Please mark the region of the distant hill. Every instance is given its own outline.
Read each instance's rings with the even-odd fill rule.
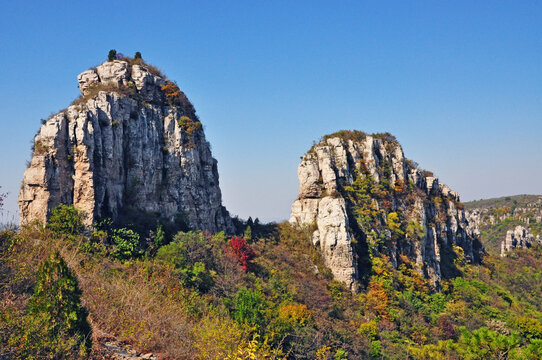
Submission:
[[[471,227],[478,227],[481,235],[480,238],[486,250],[492,254],[496,254],[500,253],[501,242],[505,240],[507,232],[514,229],[518,226],[526,228],[529,233],[536,237],[542,235],[542,195],[523,195],[506,196],[497,198],[485,199],[463,203],[466,210],[467,210]]]
[[[542,201],[542,195],[534,195],[520,194],[522,195],[505,196],[496,198],[484,199],[477,200],[468,202],[463,202],[465,209],[470,210],[478,208],[495,208],[507,206],[512,207],[510,208],[519,206],[521,207],[525,206],[530,203],[534,203],[538,200]]]

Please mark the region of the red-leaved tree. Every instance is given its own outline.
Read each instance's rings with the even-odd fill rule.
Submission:
[[[232,237],[226,250],[230,255],[236,259],[245,272],[249,270],[252,266],[252,261],[256,258],[257,254],[247,243],[245,239],[238,237]]]

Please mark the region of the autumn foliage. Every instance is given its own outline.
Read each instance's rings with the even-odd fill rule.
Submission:
[[[180,95],[181,91],[177,84],[173,82],[169,81],[160,88],[164,91],[166,98],[170,104],[176,104],[178,103],[180,99]]]
[[[252,266],[252,261],[256,258],[257,254],[247,243],[245,239],[238,237],[232,237],[226,250],[232,257],[236,259],[245,272],[249,270]]]

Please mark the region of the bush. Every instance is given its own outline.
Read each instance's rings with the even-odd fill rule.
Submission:
[[[142,59],[142,57],[141,52],[137,51],[134,56],[134,59]]]
[[[49,258],[43,262],[37,273],[37,282],[34,288],[34,292],[29,301],[27,312],[21,332],[13,335],[10,341],[12,346],[20,348],[20,358],[73,358],[83,356],[89,352],[91,347],[91,328],[87,320],[88,313],[81,303],[81,291],[78,286],[77,279],[58,252],[53,252]]]
[[[166,98],[170,104],[171,105],[175,105],[179,103],[180,99],[180,89],[177,84],[169,80],[166,84],[161,87],[162,91],[164,91]]]
[[[81,233],[84,229],[83,220],[83,212],[70,205],[61,204],[56,207],[52,209],[50,217],[47,226],[47,228],[59,234],[73,235],[77,235]]]
[[[140,238],[139,234],[130,229],[124,228],[116,229],[112,230],[111,239],[115,247],[113,251],[112,250],[112,255],[118,259],[122,260],[126,260],[135,257],[139,256],[143,253],[140,249]]]
[[[246,325],[258,328],[261,328],[264,324],[265,300],[263,295],[260,291],[247,289],[243,287],[236,294],[233,304],[232,314],[232,318],[242,325]]]
[[[165,233],[161,224],[159,223],[158,223],[156,231],[153,236],[153,246],[154,244],[155,248],[158,248],[164,244],[165,244],[166,240],[166,238]]]
[[[254,250],[248,245],[245,239],[237,237],[232,237],[229,244],[227,251],[233,257],[236,259],[245,272],[249,270],[253,265],[252,261],[256,258],[256,254]]]
[[[193,117],[196,117],[194,107],[188,99],[183,91],[181,91],[177,84],[171,81],[166,81],[166,84],[161,87],[162,90],[170,106],[179,106],[184,113]],[[151,73],[154,71],[147,63],[146,66]]]
[[[205,242],[201,233],[190,232],[192,233],[180,233],[176,235],[174,241],[167,245],[160,247],[156,255],[156,261],[167,263],[172,266],[184,285],[190,287],[195,288],[202,292],[208,291],[212,286],[214,282],[213,277],[217,274],[209,268],[212,263],[212,256],[209,248]]]

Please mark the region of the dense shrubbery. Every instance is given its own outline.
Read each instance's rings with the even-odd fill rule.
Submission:
[[[125,260],[136,257],[142,254],[142,250],[140,248],[140,238],[139,234],[130,229],[122,228],[118,229],[115,229],[111,231],[110,239],[114,246],[112,253],[113,256],[118,259]]]
[[[430,288],[420,268],[402,255],[396,270],[384,255],[373,252],[366,287],[354,296],[340,283],[332,280],[318,249],[311,245],[312,227],[298,229],[286,223],[277,225],[263,237],[263,226],[252,221],[241,224],[241,233],[251,226],[253,241],[202,232],[182,232],[170,237],[155,220],[153,233],[139,235],[130,228],[116,228],[110,223],[102,224],[90,236],[82,235],[76,209],[62,208],[45,228],[35,225],[21,229],[21,233],[0,233],[0,353],[24,354],[37,346],[71,354],[88,348],[86,333],[86,325],[80,322],[85,316],[78,297],[83,300],[94,328],[129,342],[140,351],[156,351],[172,358],[217,358],[234,359],[252,357],[263,359],[406,359],[488,358],[539,359],[542,345],[542,288],[542,250],[514,251],[507,259],[488,257],[483,266],[467,265],[460,248],[453,249],[454,263],[463,276],[443,281],[440,293]],[[379,230],[415,238],[421,236],[419,226],[403,223],[400,215],[388,210],[385,224]],[[59,257],[37,276],[38,268],[58,250],[80,279],[81,295],[74,277]],[[29,332],[38,333],[46,344],[24,340]],[[37,331],[33,319],[55,318]],[[65,329],[50,337],[49,329]],[[64,274],[47,277],[45,273]]]
[[[83,219],[83,213],[79,210],[70,205],[61,204],[51,210],[51,214],[47,223],[47,227],[54,232],[60,234],[70,235],[72,236],[80,234],[84,230]]]

